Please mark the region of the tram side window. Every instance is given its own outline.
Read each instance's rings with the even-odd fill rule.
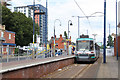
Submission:
[[[90,50],[94,50],[94,46],[93,41],[90,41]]]

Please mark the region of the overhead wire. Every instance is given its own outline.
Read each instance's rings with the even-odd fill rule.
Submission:
[[[84,15],[84,17],[85,15],[88,21],[89,25],[91,28],[93,30],[91,24],[89,20],[89,16],[88,18],[82,9],[78,4],[76,0],[74,0],[74,1],[80,10],[80,12],[81,10]],[[95,31],[93,31],[93,32],[94,32]]]

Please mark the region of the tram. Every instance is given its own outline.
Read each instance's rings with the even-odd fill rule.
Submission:
[[[76,43],[76,51],[75,56],[77,57],[75,57],[77,62],[80,61],[87,61],[92,62],[98,59],[96,58],[99,58],[100,52],[100,47],[95,43],[93,38],[88,38],[90,37],[86,38],[77,38]]]

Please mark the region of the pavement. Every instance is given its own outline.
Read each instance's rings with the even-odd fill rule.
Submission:
[[[88,69],[83,73],[80,75],[82,75],[81,78],[115,78],[113,80],[117,79],[118,77],[118,61],[117,61],[115,56],[107,56],[106,59],[106,63],[103,63],[103,59],[102,54],[101,56],[98,60],[97,62],[96,62]]]
[[[104,65],[103,60],[102,58],[102,63],[100,63],[100,65],[98,73],[97,78],[118,78],[118,62],[115,56],[114,57],[112,56],[107,56],[106,62]]]

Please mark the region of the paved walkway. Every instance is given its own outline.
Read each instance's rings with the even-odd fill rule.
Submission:
[[[103,59],[102,54],[101,57],[97,60],[99,61],[97,61],[89,68],[83,73],[81,78],[103,78],[101,79],[108,78],[115,78],[112,80],[116,80],[118,77],[118,60],[117,62],[116,57],[111,56],[107,56],[106,59],[107,59],[105,64],[103,64]]]
[[[116,57],[111,56],[107,56],[107,60],[106,58],[107,63],[105,64],[103,64],[103,60],[102,58],[102,63],[100,63],[100,66],[98,71],[97,78],[118,78],[118,60],[117,62]]]

